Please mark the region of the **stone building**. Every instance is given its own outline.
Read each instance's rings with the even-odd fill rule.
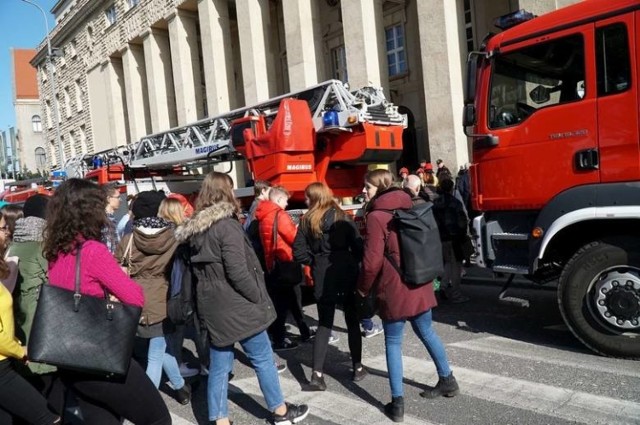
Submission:
[[[15,110],[15,126],[16,156],[20,172],[27,170],[31,172],[44,171],[45,164],[45,135],[43,129],[36,71],[29,63],[36,53],[35,49],[11,49],[13,89],[13,102]]]
[[[576,0],[108,0],[59,0],[52,10],[58,23],[51,33],[53,45],[62,49],[63,55],[56,59],[57,95],[54,99],[46,71],[46,45],[42,43],[32,64],[37,67],[47,142],[47,158],[55,158],[56,143],[53,128],[52,103],[57,102],[65,158],[84,152],[95,152],[138,140],[142,135],[171,128],[334,78],[349,82],[352,89],[371,84],[384,87],[386,95],[409,116],[409,127],[404,136],[405,149],[401,163],[414,167],[421,156],[433,161],[442,157],[451,168],[468,161],[468,145],[461,126],[463,99],[463,69],[467,52],[479,44],[487,32],[498,30],[491,25],[495,17],[522,8],[540,14],[571,3]]]

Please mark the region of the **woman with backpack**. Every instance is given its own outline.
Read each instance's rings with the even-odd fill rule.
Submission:
[[[393,187],[393,175],[387,170],[378,169],[366,173],[363,194],[369,203],[366,218],[366,235],[362,267],[357,287],[360,296],[366,297],[371,291],[375,291],[380,316],[383,322],[387,363],[392,399],[385,407],[385,414],[395,422],[402,422],[404,414],[402,349],[402,343],[405,323],[409,321],[415,333],[426,347],[434,362],[440,379],[435,387],[424,391],[420,395],[425,398],[434,398],[440,396],[453,397],[460,391],[449,366],[444,346],[432,326],[432,308],[437,305],[431,281],[422,285],[410,285],[404,282],[399,272],[389,258],[396,264],[401,264],[398,234],[392,219],[394,210],[407,210],[412,208],[412,201],[410,195],[398,188]]]
[[[314,294],[317,301],[319,324],[314,343],[313,354],[313,369],[310,381],[310,389],[318,391],[326,391],[326,384],[322,373],[331,334],[337,304],[343,305],[348,333],[349,346],[353,368],[352,380],[357,382],[363,379],[367,373],[361,363],[362,353],[362,342],[355,298],[355,284],[359,270],[358,265],[362,258],[362,239],[355,224],[335,202],[331,191],[324,183],[311,183],[305,190],[305,197],[309,210],[303,217],[293,245],[293,253],[296,261],[306,265],[310,265],[314,283]]]

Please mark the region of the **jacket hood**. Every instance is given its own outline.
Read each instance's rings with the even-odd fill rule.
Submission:
[[[405,209],[409,209],[413,206],[411,196],[401,189],[397,188],[391,188],[377,196],[373,200],[371,210],[386,210]]]
[[[172,248],[175,237],[173,229],[169,227],[161,229],[155,229],[143,227],[134,228],[134,233],[135,235],[134,242],[137,249],[147,255],[160,255]]]
[[[186,221],[176,229],[175,236],[179,243],[183,243],[193,236],[205,232],[214,224],[220,220],[234,216],[236,212],[236,205],[228,202],[219,202],[197,213],[190,219]]]
[[[255,214],[255,218],[260,221],[266,217],[278,211],[283,211],[280,206],[269,200],[264,200],[258,204]]]

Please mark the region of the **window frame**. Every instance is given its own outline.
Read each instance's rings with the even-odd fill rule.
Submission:
[[[385,49],[387,64],[388,77],[391,79],[400,78],[407,75],[409,72],[409,66],[406,45],[406,33],[404,25],[402,22],[397,22],[385,28]],[[398,47],[397,39],[398,41],[397,29],[400,29],[402,33],[402,46]],[[391,70],[392,65],[389,60],[390,55],[394,57],[394,65],[398,71],[392,74]],[[399,55],[401,52],[404,57],[403,61],[404,65],[404,69],[400,70],[399,62],[400,64]],[[394,46],[392,49],[388,49],[389,41],[392,41]],[[391,40],[388,37],[390,30],[393,36]]]
[[[332,77],[343,82],[348,82],[348,69],[347,62],[346,47],[344,43],[330,49],[331,60],[332,70]],[[344,78],[340,77],[343,72],[344,74]]]
[[[108,28],[116,24],[117,22],[117,9],[115,3],[114,3],[104,9],[105,19]]]
[[[596,71],[596,88],[598,97],[605,97],[624,93],[631,89],[633,84],[633,71],[631,67],[631,54],[628,27],[625,22],[615,22],[604,26],[596,28],[594,36],[595,38],[595,49]],[[626,54],[627,85],[623,90],[606,92],[604,86],[601,92],[601,84],[606,86],[606,82],[601,82],[600,78],[602,71],[603,66],[601,61],[606,60],[601,50],[601,35],[604,31],[615,28],[617,27],[622,28],[626,44]],[[607,56],[607,51],[603,53]]]
[[[43,129],[42,124],[42,119],[40,115],[38,114],[34,114],[31,119],[32,125],[32,131],[35,133],[42,133]]]

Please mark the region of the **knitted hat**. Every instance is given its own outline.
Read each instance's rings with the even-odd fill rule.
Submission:
[[[153,217],[157,216],[160,204],[165,197],[164,192],[158,191],[146,191],[139,193],[133,204],[132,209],[131,209],[135,219],[139,219],[149,217]]]
[[[49,196],[41,194],[35,194],[27,199],[23,207],[23,214],[25,218],[30,217],[36,217],[44,219],[46,218],[46,211],[47,205],[49,201]]]

